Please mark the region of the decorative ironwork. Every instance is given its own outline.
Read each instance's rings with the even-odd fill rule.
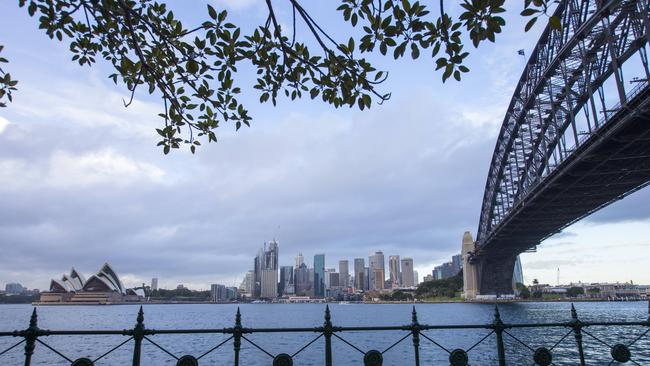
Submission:
[[[466,351],[462,349],[454,349],[449,355],[449,361],[451,366],[467,366],[469,361],[469,359]]]
[[[199,364],[197,359],[193,356],[189,355],[185,355],[178,359],[176,366],[198,366]]]
[[[364,356],[364,365],[367,366],[382,366],[383,362],[383,357],[382,353],[376,350],[369,350]]]
[[[275,356],[273,362],[273,366],[293,366],[293,359],[289,354],[283,353]]]
[[[540,347],[535,350],[534,354],[533,359],[535,363],[536,364],[540,366],[548,366],[552,364],[552,359],[553,359],[551,351],[548,348],[544,347]]]
[[[72,362],[71,366],[94,366],[94,365],[93,361],[87,358],[80,358]]]
[[[414,306],[411,316],[411,324],[399,326],[340,327],[333,324],[330,309],[326,306],[323,326],[316,327],[294,328],[268,328],[260,329],[243,327],[239,308],[236,314],[234,327],[217,329],[171,329],[155,330],[145,327],[143,307],[138,310],[136,323],[133,329],[119,330],[67,330],[63,331],[39,329],[36,309],[32,312],[28,329],[9,332],[0,332],[0,337],[18,337],[23,339],[0,353],[0,364],[5,364],[2,360],[3,356],[22,345],[24,349],[24,366],[31,366],[31,357],[38,346],[52,352],[73,366],[93,366],[99,360],[129,343],[133,344],[133,366],[140,365],[142,353],[142,343],[146,341],[175,360],[177,366],[197,366],[203,357],[217,350],[222,350],[223,345],[233,342],[234,364],[238,366],[242,340],[271,358],[274,366],[292,366],[296,356],[320,340],[325,342],[324,364],[331,362],[335,351],[332,347],[331,338],[336,338],[362,355],[364,366],[382,366],[384,358],[384,354],[410,337],[414,346],[413,365],[420,365],[420,339],[425,340],[448,354],[448,359],[451,366],[465,366],[469,364],[471,351],[490,338],[496,341],[495,354],[499,364],[506,364],[507,352],[505,338],[508,337],[531,352],[535,365],[546,366],[553,364],[552,351],[572,333],[575,337],[579,355],[578,365],[585,365],[585,354],[582,350],[585,339],[594,340],[607,347],[613,360],[623,363],[648,364],[650,359],[646,353],[631,353],[630,348],[650,333],[650,301],[647,320],[634,322],[584,322],[579,319],[575,307],[571,306],[571,320],[567,322],[511,324],[503,322],[498,307],[495,306],[494,319],[490,324],[466,325],[429,325],[419,323],[417,313]],[[74,361],[42,340],[43,337],[52,337],[62,335],[82,335],[86,338],[95,335],[118,335],[127,337],[127,339],[96,358],[79,358]],[[227,337],[198,356],[190,355],[178,356],[152,339],[166,334],[221,334]],[[252,340],[248,335],[280,332],[289,333],[316,333],[316,336],[294,353],[281,353],[275,355]],[[343,332],[376,332],[378,331],[403,332],[403,336],[384,350],[365,350],[342,337]],[[449,350],[442,345],[430,331],[435,330],[453,330],[454,328],[487,332],[484,336],[469,348]],[[529,329],[531,328],[563,328],[568,331],[558,340],[547,348],[542,346],[535,349],[512,333],[516,329]],[[632,326],[648,328],[626,344],[621,343],[611,346],[587,329],[591,327],[634,327]],[[402,364],[407,364],[407,360],[402,360]]]
[[[611,349],[611,355],[614,360],[621,363],[625,363],[631,360],[631,353],[628,347],[622,344],[615,344]]]

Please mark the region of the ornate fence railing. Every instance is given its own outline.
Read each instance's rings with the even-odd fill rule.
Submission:
[[[495,362],[500,366],[508,364],[506,345],[523,347],[529,354],[525,363],[545,366],[568,363],[554,358],[556,347],[570,338],[577,358],[569,363],[585,366],[590,361],[584,347],[585,341],[589,339],[606,347],[609,353],[606,357],[610,365],[617,362],[644,365],[650,365],[650,352],[638,343],[643,339],[650,344],[650,302],[648,302],[648,319],[644,321],[596,322],[579,320],[575,307],[571,304],[571,320],[566,322],[512,324],[503,322],[496,304],[493,321],[487,324],[471,325],[429,325],[420,323],[414,306],[410,324],[399,326],[365,326],[345,327],[335,326],[332,321],[329,306],[326,306],[323,326],[316,327],[294,328],[249,328],[242,325],[241,314],[238,307],[233,327],[218,329],[150,329],[145,326],[143,308],[139,310],[134,328],[119,330],[49,330],[39,328],[37,310],[33,310],[28,329],[0,333],[0,338],[13,337],[23,339],[0,351],[0,365],[11,365],[2,359],[11,351],[24,350],[24,366],[30,366],[36,349],[52,352],[61,361],[56,365],[93,366],[115,351],[132,342],[132,366],[140,366],[143,354],[143,343],[148,343],[163,352],[178,366],[198,366],[203,358],[214,352],[223,350],[228,343],[232,344],[232,364],[239,366],[243,342],[267,355],[269,364],[275,366],[292,366],[296,356],[319,341],[325,343],[322,364],[329,366],[333,364],[332,340],[336,339],[359,354],[358,359],[350,359],[348,363],[381,366],[384,362],[384,354],[399,344],[410,339],[413,351],[413,360],[400,359],[400,365],[412,364],[417,366],[421,365],[421,349],[426,344],[446,353],[449,364],[453,366],[469,365],[469,354],[488,339],[493,338],[496,345],[493,349]],[[48,344],[43,338],[57,336],[85,336],[118,335],[128,338],[94,358],[73,358],[66,356],[64,352]],[[222,334],[225,338],[204,351],[193,355],[178,355],[153,340],[155,335]],[[290,353],[272,353],[253,340],[252,334],[274,334],[279,333],[316,334],[303,341],[302,346]],[[383,350],[375,349],[367,350],[354,344],[343,336],[355,332],[380,332],[384,331],[402,332],[403,336]],[[426,331],[482,330],[488,333],[470,347],[451,349],[442,345],[444,338],[432,335]],[[602,327],[606,330],[615,327],[633,327],[640,328],[636,333],[624,332],[632,341],[611,344],[591,330],[595,327]],[[534,342],[548,345],[535,348],[516,334],[515,329],[563,329],[556,338],[549,333]],[[516,364],[525,362],[519,359]]]

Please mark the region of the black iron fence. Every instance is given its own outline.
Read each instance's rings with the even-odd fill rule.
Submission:
[[[518,345],[529,352],[528,364],[545,366],[559,364],[553,357],[557,346],[571,336],[578,358],[570,363],[585,366],[588,361],[583,345],[587,338],[604,346],[610,352],[607,356],[610,365],[617,362],[644,365],[650,364],[650,356],[634,352],[634,347],[641,340],[650,337],[650,302],[648,302],[648,320],[633,322],[589,322],[580,320],[575,308],[571,304],[571,320],[567,322],[511,324],[502,321],[498,306],[495,305],[493,321],[489,324],[471,325],[429,325],[419,323],[415,306],[412,312],[410,324],[399,326],[375,326],[341,327],[333,325],[328,305],[325,310],[323,326],[300,328],[250,328],[242,326],[241,314],[238,308],[233,327],[218,329],[150,329],[145,327],[143,308],[139,310],[134,328],[121,330],[49,330],[39,328],[37,310],[33,310],[28,328],[11,332],[0,332],[0,337],[23,338],[8,348],[0,351],[0,365],[7,365],[1,358],[12,350],[24,349],[24,366],[30,366],[36,349],[52,352],[60,359],[63,365],[82,366],[93,366],[113,352],[132,342],[132,366],[140,366],[144,342],[148,342],[174,360],[177,366],[197,366],[203,358],[214,352],[223,350],[227,344],[232,343],[232,361],[235,366],[240,366],[240,354],[244,341],[268,356],[268,363],[274,366],[292,366],[297,355],[318,342],[324,345],[323,365],[333,365],[332,339],[336,339],[360,354],[359,358],[350,362],[362,363],[367,366],[381,366],[384,361],[384,354],[403,342],[410,340],[413,350],[412,364],[419,366],[421,361],[421,347],[432,346],[447,354],[450,366],[464,366],[469,364],[469,353],[490,338],[495,340],[495,358],[500,366],[507,364],[506,345]],[[120,335],[128,338],[94,358],[85,358],[72,359],[45,341],[47,337],[64,335],[92,336],[103,335]],[[195,355],[177,355],[153,340],[154,336],[164,334],[223,334],[226,338],[203,352]],[[251,334],[287,333],[313,334],[303,346],[291,353],[272,353],[253,340]],[[403,336],[384,350],[372,349],[362,349],[343,336],[352,332],[376,332],[395,331],[403,332]],[[452,349],[442,346],[441,337],[437,338],[427,331],[438,330],[442,331],[459,329],[488,331],[486,335],[470,347]],[[549,328],[564,329],[558,339],[542,340],[549,345],[535,348],[515,334],[515,329],[545,329]],[[630,342],[611,344],[590,330],[594,327],[641,327],[637,334],[633,334]],[[402,360],[399,364],[409,364],[412,360]]]

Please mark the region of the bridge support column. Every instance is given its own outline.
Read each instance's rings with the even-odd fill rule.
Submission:
[[[478,287],[480,295],[510,295],[514,294],[513,277],[514,267],[518,253],[513,253],[509,254],[502,253],[494,254],[485,254],[480,257],[478,265]]]
[[[470,232],[466,231],[463,236],[461,251],[463,263],[463,280],[464,284],[463,289],[463,295],[465,299],[471,300],[476,299],[476,295],[478,294],[478,282],[477,269],[475,264],[470,263],[469,259],[470,255],[475,249],[475,244]]]

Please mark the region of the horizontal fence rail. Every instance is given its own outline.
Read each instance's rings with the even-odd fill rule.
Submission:
[[[487,324],[467,325],[429,325],[419,323],[415,305],[412,311],[410,324],[393,326],[355,326],[349,327],[335,326],[332,321],[329,306],[325,308],[324,322],[322,326],[289,328],[251,328],[242,326],[242,316],[238,307],[233,327],[209,329],[150,329],[145,327],[143,307],[139,309],[134,328],[119,330],[51,330],[39,328],[37,310],[33,310],[27,329],[0,333],[0,339],[7,337],[22,338],[18,342],[0,351],[0,365],[9,365],[1,359],[10,352],[24,349],[24,366],[30,366],[36,349],[52,352],[61,360],[61,365],[82,366],[93,366],[110,354],[130,343],[132,344],[132,366],[141,365],[143,343],[147,342],[174,360],[177,366],[198,366],[202,359],[213,352],[223,349],[226,344],[232,344],[232,364],[239,366],[242,344],[246,343],[269,357],[269,366],[292,366],[296,356],[317,342],[324,343],[323,365],[329,366],[333,364],[332,338],[334,338],[359,353],[359,358],[349,362],[371,366],[383,366],[384,354],[410,338],[413,350],[412,365],[420,366],[420,349],[425,345],[434,347],[447,354],[450,366],[465,366],[470,364],[469,353],[490,338],[495,339],[496,347],[493,351],[499,366],[507,365],[506,340],[530,352],[530,356],[526,363],[544,366],[560,364],[554,357],[555,348],[572,335],[577,357],[571,364],[586,365],[588,360],[584,350],[586,338],[609,349],[609,364],[620,363],[629,363],[637,365],[650,365],[650,354],[643,359],[632,351],[640,340],[650,338],[650,300],[648,306],[648,318],[644,321],[581,321],[572,303],[571,308],[571,320],[567,322],[537,323],[506,323],[502,321],[498,306],[495,304],[493,321]],[[125,336],[125,340],[95,357],[72,358],[45,342],[46,337],[73,335],[82,336],[115,335]],[[154,336],[166,334],[221,334],[227,337],[208,349],[193,355],[178,355],[153,340]],[[272,353],[254,341],[251,334],[300,333],[311,334],[296,351],[285,353]],[[403,331],[403,336],[386,348],[365,350],[345,338],[345,332],[378,332],[382,331]],[[483,330],[488,333],[470,347],[451,349],[442,345],[444,337],[438,337],[426,332],[433,330],[444,331],[459,330]],[[549,345],[535,348],[515,334],[515,329],[545,329],[564,328],[563,336],[558,339],[542,339]],[[641,331],[633,335],[633,341],[610,344],[590,330],[594,327],[641,327]],[[400,364],[411,364],[409,360],[401,360]]]

